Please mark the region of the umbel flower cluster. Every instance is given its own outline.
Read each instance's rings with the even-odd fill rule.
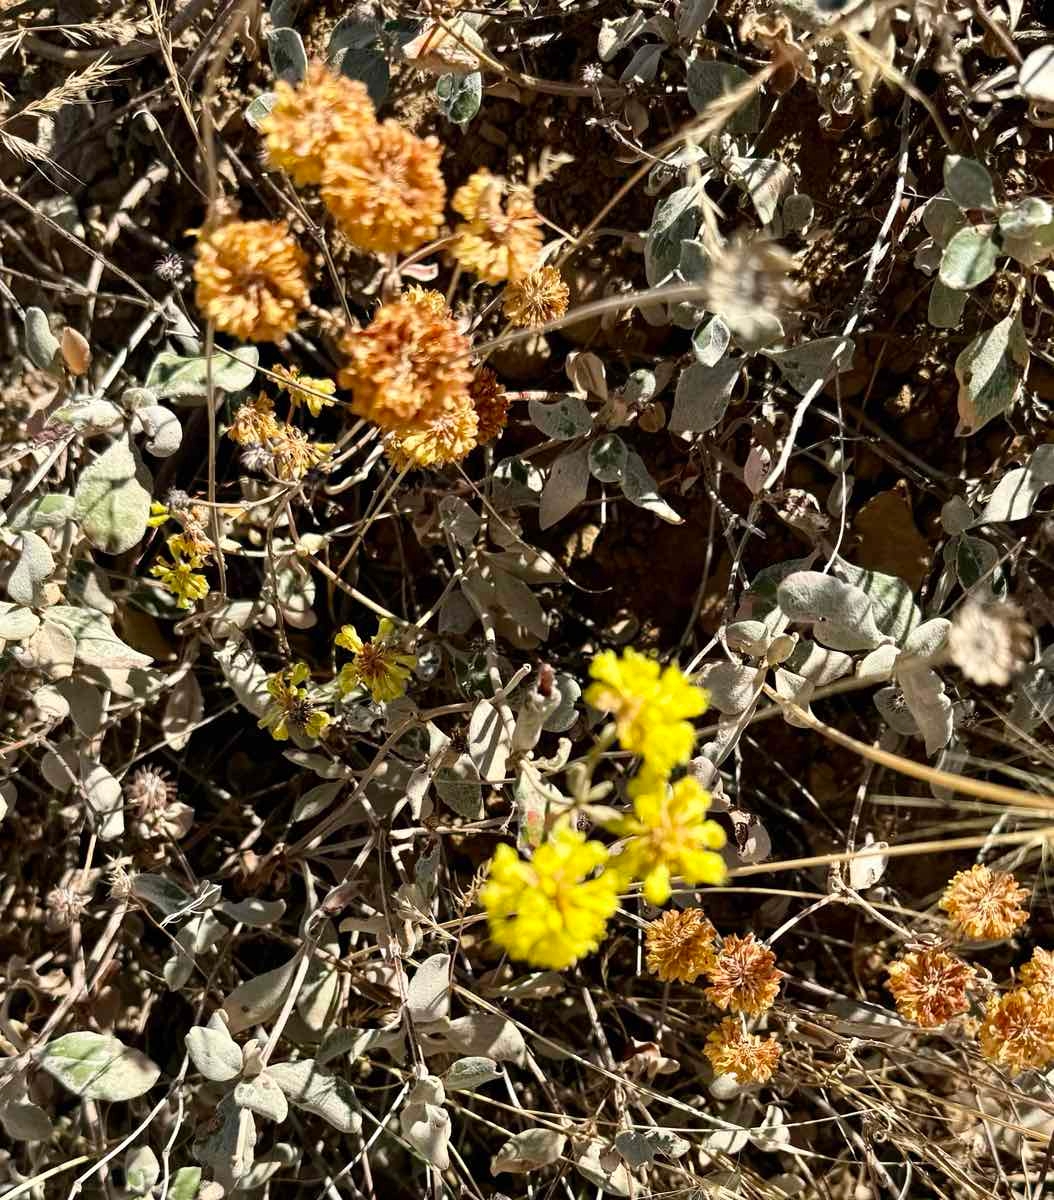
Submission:
[[[1054,1063],[1054,952],[1036,947],[1030,960],[1019,969],[1017,987],[987,996],[977,1031],[979,1048],[984,1057],[1016,1074],[1027,1069],[1043,1070]],[[889,987],[901,1015],[923,1029],[935,1029],[971,1011],[971,994],[982,985],[977,969],[942,944],[910,950],[888,967]],[[954,936],[971,942],[1005,940],[1027,923],[1029,892],[1008,872],[996,871],[982,864],[957,873],[947,885],[940,902]]]
[[[490,864],[488,879],[480,894],[493,940],[514,958],[549,969],[564,969],[600,946],[621,892],[639,881],[648,901],[659,906],[669,900],[675,875],[692,885],[722,883],[726,868],[719,852],[726,839],[721,826],[706,817],[711,797],[690,775],[671,782],[672,771],[688,762],[695,734],[690,720],[706,711],[707,695],[675,666],[663,668],[653,659],[630,649],[620,657],[609,651],[597,655],[589,668],[594,681],[584,695],[590,705],[615,717],[609,732],[601,737],[602,744],[617,738],[622,748],[642,757],[643,765],[627,789],[633,807],[628,814],[605,823],[606,830],[621,839],[611,848],[575,828],[573,812],[560,815],[547,839],[528,861],[507,845],[499,846]]]

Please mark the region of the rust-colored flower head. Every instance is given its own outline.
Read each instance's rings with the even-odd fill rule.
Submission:
[[[888,986],[894,997],[898,1012],[906,1019],[924,1028],[934,1028],[944,1024],[953,1017],[966,1011],[968,1007],[967,991],[975,977],[975,970],[962,960],[940,948],[924,948],[904,955],[888,966]]]
[[[994,871],[985,866],[976,865],[966,870],[958,872],[949,883],[940,901],[940,907],[948,914],[950,923],[959,935],[974,940],[1007,938],[1027,922],[1029,912],[1022,906],[1028,902],[1030,891],[1018,884],[1012,873]]]
[[[418,431],[442,413],[463,407],[473,377],[469,364],[470,343],[449,315],[435,313],[427,302],[417,301],[408,295],[380,307],[370,325],[362,331],[348,330],[340,344],[349,364],[338,374],[341,386],[351,389],[353,413],[370,420],[387,431],[405,435]]]
[[[280,80],[275,87],[275,100],[270,112],[260,125],[265,141],[269,166],[285,170],[298,186],[320,183],[327,152],[337,144],[360,139],[377,124],[374,109],[365,85],[340,74],[334,74],[323,63],[315,62],[309,66],[306,77],[296,85]]]
[[[509,406],[509,401],[506,393],[493,371],[484,367],[478,371],[469,389],[470,395],[478,417],[478,444],[484,444],[498,437],[505,427]]]
[[[222,331],[244,341],[280,341],[296,327],[299,312],[310,302],[306,274],[307,256],[282,222],[258,221],[230,221],[200,236],[194,269],[197,307]]]
[[[663,981],[694,982],[699,976],[712,970],[716,963],[716,949],[717,931],[700,908],[670,909],[649,924],[646,933],[647,967]]]
[[[775,967],[775,954],[756,940],[752,933],[743,937],[728,934],[723,940],[714,965],[707,973],[711,986],[706,989],[707,998],[720,1009],[755,1016],[759,1015],[772,1006],[778,993],[780,981],[784,973]]]
[[[1015,1073],[1031,1068],[1044,1070],[1054,1059],[1054,994],[1044,988],[1021,987],[1003,995],[989,999],[979,1032],[980,1048],[985,1057],[1007,1067]]]
[[[462,460],[478,445],[478,420],[475,408],[468,397],[464,397],[453,407],[443,411],[425,423],[405,433],[390,433],[384,440],[384,451],[391,462],[398,470],[441,466]]]
[[[339,142],[328,152],[322,176],[322,199],[345,235],[358,247],[380,253],[408,253],[436,236],[442,224],[446,192],[440,168],[441,147],[434,136],[423,140],[390,119],[369,130],[364,137]]]
[[[278,434],[280,426],[274,414],[273,400],[261,392],[254,401],[243,401],[235,412],[231,424],[226,431],[231,440],[242,446],[263,445]]]
[[[771,1079],[781,1055],[781,1047],[773,1034],[766,1038],[745,1032],[739,1019],[730,1017],[722,1020],[720,1024],[708,1034],[704,1051],[717,1074],[732,1075],[739,1084],[764,1083]]]
[[[569,290],[556,266],[544,265],[508,285],[503,295],[503,313],[513,325],[521,327],[537,327],[563,316],[567,310],[569,298]]]
[[[513,185],[482,168],[455,192],[451,206],[466,220],[456,226],[452,253],[460,265],[490,284],[521,279],[534,269],[543,241],[541,225],[531,190],[523,185]]]
[[[1031,959],[1020,968],[1019,975],[1020,983],[1025,986],[1049,990],[1054,995],[1054,952],[1037,947],[1034,951]]]
[[[322,463],[331,449],[330,445],[310,441],[305,433],[291,424],[280,424],[276,436],[271,440],[272,470],[277,477],[284,481],[298,481],[311,469]]]

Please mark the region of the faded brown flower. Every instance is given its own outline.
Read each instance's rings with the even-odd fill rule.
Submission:
[[[711,986],[706,989],[706,997],[720,1009],[755,1016],[759,1015],[772,1006],[778,993],[780,981],[784,973],[775,967],[775,954],[756,940],[752,933],[743,937],[728,934],[723,940],[714,965],[707,973]]]
[[[533,270],[542,246],[542,229],[531,190],[523,185],[514,185],[482,168],[456,191],[451,206],[466,220],[456,226],[452,253],[458,263],[485,282],[493,284],[521,279]]]
[[[1044,1070],[1054,1059],[1054,994],[1044,988],[1021,987],[1003,995],[989,999],[979,1032],[980,1048],[985,1057],[1007,1067],[1015,1073],[1031,1068]]]
[[[407,295],[381,307],[366,330],[346,332],[340,346],[349,363],[338,375],[341,385],[352,390],[352,411],[390,432],[406,435],[420,430],[443,413],[463,407],[472,378],[469,362],[470,344],[449,315],[435,313],[428,303]]]
[[[296,85],[280,80],[274,88],[275,100],[270,112],[260,125],[265,141],[269,165],[286,171],[298,186],[321,183],[326,154],[336,145],[359,140],[376,126],[374,107],[365,86],[341,74],[334,74],[323,63],[315,62],[309,66],[306,77]]]
[[[1038,947],[1033,950],[1032,958],[1022,966],[1019,972],[1020,983],[1025,986],[1045,989],[1054,994],[1054,952]]]
[[[569,290],[556,266],[545,265],[507,286],[503,295],[503,313],[513,325],[521,327],[538,327],[561,317],[566,313],[569,299]]]
[[[484,367],[479,370],[470,386],[469,393],[478,417],[478,427],[477,440],[482,445],[498,437],[504,429],[507,419],[509,404],[508,396],[492,370]]]
[[[939,1027],[968,1008],[967,992],[975,977],[975,970],[962,960],[940,948],[926,948],[908,953],[888,966],[888,986],[894,997],[898,1012],[906,1019],[924,1028]]]
[[[647,968],[664,981],[694,982],[699,976],[712,970],[716,964],[716,948],[717,932],[701,908],[690,908],[682,910],[670,909],[649,924],[646,932]]]
[[[1029,660],[1032,647],[1031,630],[1014,604],[983,605],[968,599],[956,612],[947,640],[947,650],[952,661],[967,678],[982,686],[991,684],[1005,687]]]
[[[283,222],[257,221],[230,221],[199,237],[194,272],[197,306],[206,317],[214,321],[217,329],[243,341],[280,341],[296,327],[299,312],[310,302],[306,273],[307,257]]]
[[[282,481],[298,481],[311,469],[323,462],[331,449],[330,445],[310,441],[305,433],[288,423],[279,426],[278,431],[270,443],[273,473]]]
[[[720,1024],[708,1034],[704,1051],[716,1073],[732,1075],[740,1084],[764,1083],[771,1079],[781,1055],[781,1047],[773,1034],[766,1038],[744,1031],[739,1019],[730,1017],[722,1020]]]
[[[400,470],[416,467],[434,467],[460,461],[478,444],[478,417],[471,400],[466,395],[453,407],[443,411],[425,423],[405,433],[390,433],[384,440],[385,453],[394,466]]]
[[[1030,893],[1028,889],[1019,885],[1012,873],[994,871],[984,865],[976,865],[966,870],[958,872],[949,883],[940,901],[940,907],[948,914],[950,923],[959,935],[975,940],[1006,938],[1027,922],[1029,913],[1023,905],[1027,904]]]
[[[442,224],[446,192],[440,168],[441,147],[435,137],[421,139],[391,119],[369,129],[363,137],[339,142],[328,152],[322,177],[322,198],[341,230],[358,247],[380,253],[408,253],[436,236]]]
[[[278,435],[280,425],[274,414],[273,400],[261,392],[254,401],[244,401],[236,410],[231,424],[226,431],[231,440],[242,446],[261,445]]]
[[[187,835],[193,824],[194,812],[191,807],[178,801],[176,786],[166,772],[150,767],[137,770],[124,784],[124,793],[127,800],[136,810],[134,828],[139,837],[145,840],[165,838],[176,841]]]

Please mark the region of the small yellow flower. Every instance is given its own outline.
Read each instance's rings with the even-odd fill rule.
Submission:
[[[541,225],[530,188],[512,184],[482,168],[456,191],[451,206],[467,220],[455,227],[452,254],[461,266],[474,273],[483,281],[492,284],[522,278],[533,270],[542,246]]]
[[[599,947],[608,921],[617,908],[619,879],[607,869],[594,878],[588,878],[608,860],[607,848],[565,825],[558,826],[527,862],[510,846],[500,844],[491,860],[488,879],[479,896],[487,915],[492,939],[514,959],[545,969],[562,970]]]
[[[192,607],[193,603],[208,595],[209,587],[206,576],[194,572],[194,564],[178,559],[171,563],[163,559],[150,567],[150,573],[158,579],[162,587],[174,596],[179,607],[185,609]]]
[[[261,392],[255,400],[243,402],[235,412],[232,422],[226,431],[228,437],[236,443],[243,446],[262,445],[279,434],[280,426],[274,414],[273,400]]]
[[[690,884],[721,884],[726,876],[725,862],[718,852],[727,840],[722,827],[706,817],[711,798],[694,777],[686,776],[671,785],[666,778],[644,768],[628,787],[634,815],[626,815],[608,825],[609,831],[627,839],[612,861],[612,869],[621,873],[624,880],[642,880],[645,898],[654,905],[663,905],[672,892],[671,879],[677,875]]]
[[[201,540],[185,533],[171,535],[167,540],[168,548],[174,559],[187,559],[190,566],[197,568],[201,567],[212,553],[213,548],[211,542],[205,541],[203,545]]]
[[[442,466],[462,460],[476,447],[479,427],[477,411],[468,396],[460,398],[454,406],[407,432],[390,433],[384,440],[384,450],[389,460],[399,470]]]
[[[269,676],[266,687],[271,699],[265,712],[258,722],[260,727],[268,729],[275,740],[288,740],[290,728],[312,739],[320,738],[331,721],[329,715],[317,708],[311,698],[307,688],[301,686],[310,678],[310,670],[306,663],[300,662]]]
[[[744,1031],[740,1020],[730,1017],[722,1020],[718,1026],[708,1034],[704,1052],[717,1074],[731,1074],[740,1084],[765,1083],[772,1077],[780,1057],[781,1047],[773,1034],[766,1039]]]
[[[976,865],[956,874],[948,884],[940,902],[940,907],[948,914],[950,922],[958,934],[973,940],[1007,938],[1028,921],[1028,912],[1023,905],[1028,903],[1030,891],[1019,884],[1012,873],[995,871],[984,865]]]
[[[502,298],[503,313],[512,324],[519,327],[537,327],[563,316],[567,310],[569,298],[569,289],[557,268],[547,264],[507,286]]]
[[[593,659],[589,671],[595,682],[585,691],[585,700],[593,707],[613,714],[620,743],[623,748],[643,757],[647,765],[662,773],[689,759],[696,734],[689,720],[707,711],[708,699],[704,690],[692,684],[675,664],[662,669],[657,660],[628,648],[620,659],[613,651],[603,651]]]
[[[343,666],[338,677],[338,685],[342,695],[346,695],[360,685],[368,689],[375,703],[389,702],[405,694],[412,670],[417,664],[416,656],[400,651],[394,623],[389,618],[381,618],[378,623],[377,634],[369,641],[364,643],[352,625],[344,625],[334,639],[337,645],[353,653],[353,661]]]
[[[156,528],[161,526],[171,519],[172,515],[168,508],[160,502],[155,500],[151,502],[150,511],[150,515],[147,521],[147,526]]]
[[[222,331],[244,341],[280,341],[296,328],[299,312],[310,300],[306,273],[307,257],[283,222],[256,221],[231,221],[199,237],[194,272],[197,308]]]
[[[272,369],[281,381],[279,386],[289,394],[291,406],[294,410],[301,405],[306,405],[313,417],[318,417],[324,407],[332,406],[336,388],[335,382],[327,378],[315,378],[303,376],[297,367],[288,369],[281,365],[277,365]]]

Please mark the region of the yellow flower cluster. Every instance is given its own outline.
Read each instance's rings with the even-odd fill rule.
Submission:
[[[299,481],[311,469],[322,464],[332,449],[332,444],[312,442],[306,434],[288,421],[279,421],[275,415],[273,401],[262,392],[255,400],[242,402],[226,432],[231,440],[247,449],[258,447],[262,454],[261,466],[270,469],[278,479],[289,482]],[[336,390],[332,380],[303,378],[296,367],[289,369],[279,366],[274,369],[282,380],[281,386],[290,393],[290,406],[293,411],[304,402],[315,416],[329,401],[316,393],[323,392],[329,396]]]
[[[351,652],[354,660],[342,667],[337,680],[341,694],[346,695],[359,686],[365,686],[376,703],[392,701],[405,694],[411,672],[417,664],[416,656],[401,651],[393,621],[383,617],[378,623],[377,634],[370,640],[364,642],[352,625],[344,625],[334,639],[336,645]]]
[[[704,712],[707,696],[674,666],[663,670],[652,660],[629,649],[621,659],[608,651],[595,658],[590,671],[596,681],[585,694],[589,704],[615,715],[615,728],[623,747],[644,755],[645,766],[628,787],[633,811],[610,822],[606,828],[621,839],[613,851],[566,829],[559,837],[563,847],[570,835],[579,840],[573,861],[578,873],[564,869],[564,858],[549,852],[555,832],[526,863],[508,847],[500,847],[490,866],[491,881],[481,894],[494,940],[512,955],[538,966],[553,964],[537,957],[552,939],[559,940],[562,966],[594,950],[603,936],[604,921],[594,900],[601,885],[612,896],[639,881],[649,902],[660,905],[669,900],[675,875],[693,884],[721,883],[725,876],[724,860],[718,852],[725,843],[724,829],[706,817],[710,796],[692,776],[670,781],[671,769],[687,762],[695,735],[688,718]],[[767,959],[764,968],[766,986],[779,977]],[[571,919],[582,903],[589,913],[590,921]],[[590,880],[590,871],[600,868],[600,873]],[[539,893],[547,898],[544,905],[536,898]]]
[[[207,555],[211,550],[211,544],[207,549],[182,534],[174,534],[167,539],[167,545],[172,561],[161,559],[150,568],[150,573],[157,578],[164,589],[174,596],[179,608],[190,609],[196,601],[205,597],[209,590],[207,578],[197,570],[205,564]]]
[[[329,715],[317,707],[314,699],[304,684],[310,678],[310,669],[306,663],[299,662],[269,676],[266,686],[270,698],[267,708],[258,723],[260,727],[268,729],[275,740],[288,740],[291,730],[309,738],[316,739],[322,736],[330,723]]]
[[[452,197],[452,206],[465,220],[455,227],[452,253],[459,264],[489,284],[520,280],[533,270],[542,247],[542,230],[531,189],[511,183],[481,168]]]

